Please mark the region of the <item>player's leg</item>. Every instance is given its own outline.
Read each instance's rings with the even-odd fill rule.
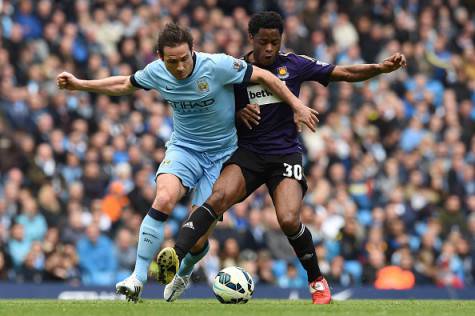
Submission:
[[[188,287],[195,264],[205,257],[208,252],[209,248],[208,239],[214,229],[216,222],[210,227],[207,233],[198,240],[198,241],[185,256],[179,265],[179,269],[177,273],[171,282],[165,286],[164,293],[164,299],[169,302],[172,302],[178,299],[186,289]],[[193,206],[192,212],[196,210],[197,206]]]
[[[202,206],[199,207],[189,218],[180,230],[179,236],[175,245],[175,250],[180,261],[201,236],[205,234],[214,222],[219,218],[233,205],[243,200],[258,187],[263,183],[260,174],[233,163],[226,166],[215,184],[211,195]],[[194,229],[190,229],[190,224],[194,225]]]
[[[225,211],[228,208],[241,199],[245,194],[245,183],[240,168],[235,165],[227,165],[224,169],[221,175],[213,187],[212,194],[204,204],[196,209],[188,218],[182,226],[179,231],[176,243],[174,248],[164,248],[157,257],[157,261],[159,270],[166,269],[176,261],[181,265],[183,260],[190,250],[197,242],[201,238],[202,238]]]
[[[137,257],[134,272],[138,279],[144,282],[147,280],[147,274],[149,266],[156,253],[160,248],[163,241],[164,229],[164,223],[174,208],[176,204],[186,193],[186,189],[179,178],[172,174],[159,174],[156,180],[157,184],[156,195],[151,207],[147,214],[143,220],[140,228],[137,252]]]
[[[190,276],[193,270],[195,264],[199,262],[207,253],[209,249],[208,241],[209,237],[212,233],[216,225],[217,221],[215,221],[208,230],[195,244],[185,256],[181,262],[179,270],[177,274],[181,277]],[[194,211],[199,207],[195,206],[193,210]]]
[[[156,260],[159,261],[160,257],[169,258],[181,262],[190,250],[196,243],[222,215],[227,209],[236,203],[243,200],[259,186],[263,183],[259,173],[250,170],[241,166],[251,164],[255,171],[258,161],[253,157],[249,157],[249,153],[238,149],[229,161],[216,182],[213,187],[211,196],[207,199],[205,203],[192,213],[180,230],[178,236],[175,247],[162,250]],[[246,161],[251,162],[247,164]]]
[[[307,273],[310,288],[312,295],[313,302],[319,304],[329,303],[331,299],[329,288],[320,271],[311,233],[300,221],[300,211],[302,203],[302,199],[307,189],[305,179],[302,173],[301,159],[299,154],[286,156],[286,162],[280,162],[273,167],[273,176],[268,180],[267,185],[271,194],[276,211],[277,218],[282,230],[286,235],[298,258]]]
[[[144,284],[147,280],[148,268],[154,256],[159,249],[163,241],[163,237],[164,223],[173,209],[178,200],[187,192],[179,179],[175,175],[169,174],[162,174],[157,177],[156,195],[151,207],[141,223],[137,249],[137,254],[134,271],[131,276],[116,284],[117,293],[126,295],[127,300],[138,301]]]
[[[219,155],[211,161],[208,156],[202,158],[204,166],[203,175],[197,183],[192,202],[193,204],[193,209],[191,213],[194,213],[212,194],[213,186],[216,182],[220,174],[222,168],[222,164],[230,157],[226,155],[223,157]],[[189,279],[193,270],[195,264],[201,260],[205,256],[208,251],[208,237],[211,233],[217,221],[214,222],[204,235],[200,237],[187,254],[183,258],[180,263],[180,267],[178,272],[178,276]]]
[[[136,263],[132,275],[123,281],[116,284],[116,289],[118,293],[125,294],[128,300],[137,301],[142,291],[143,285],[147,280],[147,275],[149,266],[154,256],[159,249],[163,240],[164,223],[175,206],[178,200],[182,198],[187,191],[186,187],[193,187],[199,172],[193,153],[181,148],[174,146],[170,146],[167,150],[164,160],[157,171],[156,185],[156,195],[151,207],[141,223],[138,242]],[[164,274],[157,276],[160,278],[164,278]]]

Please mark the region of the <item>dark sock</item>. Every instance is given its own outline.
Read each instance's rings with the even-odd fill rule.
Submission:
[[[199,239],[201,237],[205,234],[215,221],[218,217],[211,206],[205,203],[193,212],[182,226],[180,229],[175,246],[175,250],[180,261],[182,260]]]
[[[308,278],[308,282],[312,282],[322,277],[322,274],[318,265],[318,262],[310,231],[301,223],[299,230],[294,234],[290,236],[287,236],[289,241],[302,265],[307,272]]]
[[[164,222],[168,219],[169,215],[151,207],[148,212],[148,215],[154,219],[158,221]]]

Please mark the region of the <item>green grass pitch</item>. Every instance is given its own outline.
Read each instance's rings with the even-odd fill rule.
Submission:
[[[243,315],[247,316],[262,315],[270,316],[285,315],[297,316],[302,315],[334,316],[347,315],[352,316],[365,315],[411,316],[426,315],[432,316],[445,315],[456,316],[475,315],[475,301],[423,300],[358,300],[340,301],[324,306],[317,306],[311,305],[309,300],[269,300],[255,299],[244,305],[224,305],[214,300],[183,300],[172,303],[168,303],[162,300],[146,300],[138,304],[128,303],[124,301],[71,301],[49,300],[0,300],[0,316],[26,316],[30,315],[43,316],[106,315],[117,316],[121,315],[134,316],[158,315],[175,316],[183,315],[190,316],[223,316],[230,315],[234,316]]]

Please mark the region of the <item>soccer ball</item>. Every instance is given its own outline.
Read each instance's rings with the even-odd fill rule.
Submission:
[[[213,290],[216,297],[222,304],[242,304],[247,303],[250,298],[251,298],[254,291],[254,283],[249,273],[242,268],[233,266],[221,270],[214,279],[213,286]]]

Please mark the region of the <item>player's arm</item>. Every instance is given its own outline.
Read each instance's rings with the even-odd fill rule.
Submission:
[[[255,83],[260,83],[265,85],[275,94],[291,107],[294,113],[294,120],[300,133],[302,130],[302,123],[308,126],[312,131],[316,132],[316,125],[318,121],[318,113],[317,111],[306,106],[289,90],[283,82],[274,75],[268,71],[252,65],[253,69],[252,74],[249,81]]]
[[[76,90],[99,93],[104,94],[115,96],[125,95],[133,93],[138,88],[131,84],[130,76],[114,76],[96,80],[82,80],[77,78],[72,74],[67,72],[63,72],[57,76],[57,84],[60,89]]]
[[[406,60],[404,54],[397,53],[387,58],[382,62],[378,64],[362,64],[343,66],[336,65],[330,75],[330,81],[339,81],[354,82],[363,81],[384,73],[389,73],[398,69],[402,67],[406,66]]]

